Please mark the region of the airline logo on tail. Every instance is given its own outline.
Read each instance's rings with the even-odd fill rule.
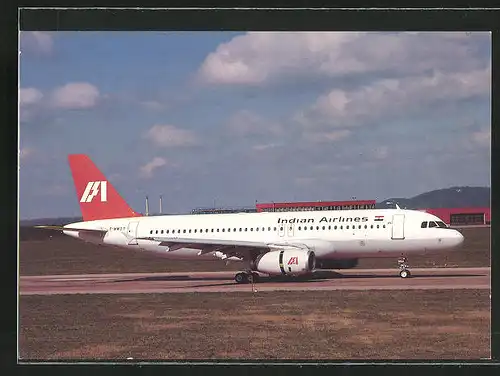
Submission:
[[[80,202],[88,202],[86,203],[92,202],[94,198],[100,193],[100,202],[107,202],[107,181],[96,181],[94,182],[88,182],[80,200]]]

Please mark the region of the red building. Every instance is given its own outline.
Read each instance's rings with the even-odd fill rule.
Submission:
[[[490,224],[491,217],[490,208],[488,207],[474,207],[470,208],[446,208],[424,209],[421,210],[434,215],[440,218],[446,223],[452,226],[475,225],[481,225]]]
[[[263,212],[305,211],[334,210],[374,209],[376,204],[376,200],[354,200],[350,201],[327,201],[305,202],[290,202],[268,203],[260,203],[256,204],[256,212]],[[470,207],[466,208],[440,208],[418,209],[440,217],[446,223],[452,226],[477,225],[489,225],[491,220],[490,207]]]
[[[266,212],[295,211],[306,211],[329,210],[342,210],[365,209],[371,209],[375,208],[376,200],[353,200],[351,201],[327,201],[305,202],[292,202],[270,203],[260,203],[256,204],[257,212]]]

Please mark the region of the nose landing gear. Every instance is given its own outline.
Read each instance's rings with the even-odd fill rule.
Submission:
[[[409,266],[407,263],[407,258],[403,256],[401,256],[398,260],[398,265],[400,270],[399,274],[401,278],[410,278],[411,276],[410,269],[409,271]]]

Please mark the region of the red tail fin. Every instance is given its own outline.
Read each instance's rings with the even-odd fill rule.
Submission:
[[[68,156],[68,159],[74,182],[76,191],[84,221],[128,217],[136,217],[141,215],[133,211],[96,166],[86,154],[73,154]]]

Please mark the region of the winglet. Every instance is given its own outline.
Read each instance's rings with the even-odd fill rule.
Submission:
[[[76,191],[84,221],[142,216],[131,209],[125,201],[87,155],[83,154],[70,154],[68,159],[74,182]]]

